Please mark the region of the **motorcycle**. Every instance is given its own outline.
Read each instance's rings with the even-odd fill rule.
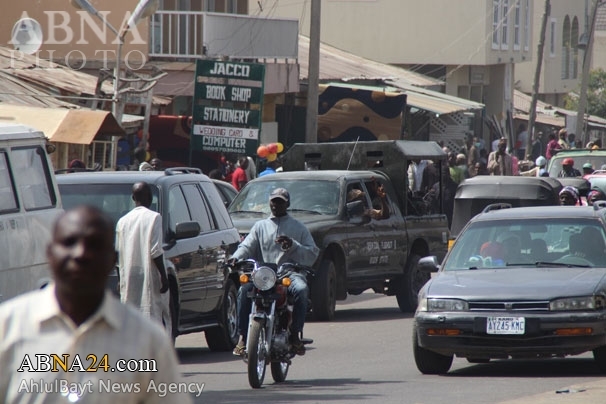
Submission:
[[[284,263],[279,266],[273,264],[259,263],[251,259],[234,262],[231,271],[238,271],[241,284],[252,282],[254,286],[248,296],[253,302],[249,318],[249,324],[246,345],[246,351],[243,358],[248,368],[248,379],[252,388],[260,388],[265,378],[266,366],[269,361],[273,379],[276,383],[285,382],[291,363],[291,359],[297,354],[290,343],[290,325],[292,321],[293,304],[292,299],[288,294],[288,287],[291,282],[290,276],[296,273],[300,273],[306,276],[313,276],[313,270],[309,267],[294,263]],[[310,344],[314,340],[301,338],[302,344]]]

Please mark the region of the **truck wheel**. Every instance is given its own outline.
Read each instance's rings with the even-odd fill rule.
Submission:
[[[205,336],[208,347],[212,351],[229,351],[233,349],[237,343],[239,337],[237,330],[237,292],[233,281],[228,279],[226,283],[223,301],[219,314],[219,320],[220,326],[205,330]]]
[[[413,253],[409,257],[404,275],[398,279],[399,283],[396,287],[397,289],[396,296],[399,308],[403,312],[411,312],[415,311],[418,303],[418,293],[422,287],[430,278],[430,274],[420,271],[418,267],[418,263],[420,259],[419,255]]]
[[[424,374],[444,374],[448,372],[452,364],[453,359],[452,355],[448,356],[439,354],[421,347],[418,342],[417,326],[413,326],[412,332],[413,346],[413,352],[416,365],[419,371]]]
[[[313,318],[318,321],[332,321],[335,315],[336,301],[336,271],[334,262],[329,259],[323,259],[320,264],[319,269],[312,281],[311,294],[312,310]]]

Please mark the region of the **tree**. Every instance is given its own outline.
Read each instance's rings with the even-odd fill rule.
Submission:
[[[606,118],[606,91],[603,90],[606,88],[606,71],[600,68],[595,70],[590,71],[587,94],[587,106],[586,113],[588,114],[597,116],[602,118]],[[578,110],[578,94],[574,94],[570,93],[565,98],[565,108],[571,110]]]

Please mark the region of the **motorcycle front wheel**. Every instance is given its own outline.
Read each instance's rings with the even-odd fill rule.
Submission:
[[[249,330],[248,343],[248,375],[249,383],[252,388],[260,388],[264,380],[266,368],[266,349],[267,343],[266,338],[266,334],[264,325],[257,321],[253,321]]]
[[[289,364],[284,362],[272,362],[271,365],[271,372],[273,380],[277,383],[281,383],[285,381],[288,373],[289,368]]]

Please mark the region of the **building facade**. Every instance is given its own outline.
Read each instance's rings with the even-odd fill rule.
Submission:
[[[544,1],[520,0],[467,0],[452,2],[437,0],[416,1],[412,0],[323,0],[321,12],[321,40],[335,47],[375,60],[405,67],[444,80],[444,93],[486,104],[485,116],[494,117],[506,128],[508,114],[512,109],[513,89],[532,94],[537,49],[544,10]],[[580,81],[582,53],[578,47],[580,35],[586,31],[586,15],[589,1],[551,0],[551,12],[548,19],[539,89],[539,99],[561,107],[565,93],[576,90]],[[249,0],[249,13],[299,18],[302,34],[309,34],[310,3],[296,0],[282,0],[263,12],[256,1]],[[597,35],[596,43],[602,40]]]

